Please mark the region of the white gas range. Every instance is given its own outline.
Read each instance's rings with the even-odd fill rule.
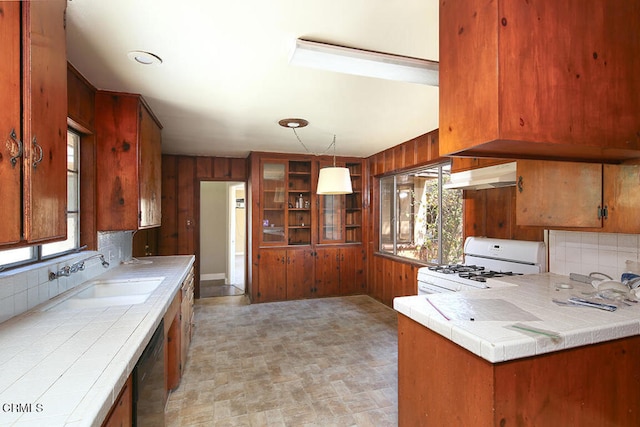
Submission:
[[[537,242],[476,237],[469,237],[465,240],[464,249],[464,264],[422,267],[418,271],[418,295],[488,288],[487,279],[512,275],[541,273],[546,271],[546,252],[544,242]]]

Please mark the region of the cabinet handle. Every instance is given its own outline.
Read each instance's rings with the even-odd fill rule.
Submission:
[[[37,142],[37,141],[36,137],[34,137],[32,142],[33,146],[36,151],[39,151],[39,155],[37,159],[33,161],[32,167],[35,169],[39,163],[43,160],[43,149]]]
[[[12,167],[15,167],[18,158],[22,156],[23,152],[23,145],[21,141],[17,139],[17,136],[14,128],[10,133],[10,137],[15,143],[18,147],[18,152],[10,158],[10,161],[12,165]]]
[[[523,191],[523,177],[521,176],[519,176],[517,185],[518,189],[518,190],[521,194]]]

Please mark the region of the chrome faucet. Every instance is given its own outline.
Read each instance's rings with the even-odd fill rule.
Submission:
[[[60,277],[67,277],[76,272],[85,270],[85,262],[96,258],[100,258],[103,267],[107,268],[110,264],[105,259],[103,254],[98,253],[81,260],[74,263],[70,266],[68,265],[63,267],[56,272],[49,272],[49,280],[51,281],[56,279]]]

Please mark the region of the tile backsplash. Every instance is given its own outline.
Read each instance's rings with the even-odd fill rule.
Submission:
[[[587,275],[592,272],[599,272],[604,273],[619,281],[622,272],[629,271],[627,261],[639,262],[640,235],[634,234],[614,234],[610,233],[555,231],[551,230],[549,234],[549,272],[566,275],[572,273],[578,273]]]
[[[48,300],[93,278],[118,265],[123,261],[130,260],[132,256],[132,232],[98,232],[98,251],[87,251],[68,255],[0,273],[0,323],[26,311]],[[108,268],[102,266],[100,259],[96,258],[86,262],[85,270],[74,273],[67,277],[61,277],[49,281],[49,272],[55,272],[64,267],[98,253],[103,255],[110,264]]]

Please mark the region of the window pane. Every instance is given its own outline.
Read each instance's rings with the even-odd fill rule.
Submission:
[[[448,182],[450,165],[431,166],[418,171],[380,179],[381,218],[380,229],[380,251],[396,254],[403,257],[435,264],[462,262],[462,192],[458,190],[443,190],[442,184]]]
[[[78,211],[79,209],[78,205],[79,201],[78,192],[78,174],[74,172],[68,172],[67,177],[67,211]]]
[[[394,191],[394,177],[387,177],[380,180],[380,241],[380,250],[383,252],[388,252],[393,253],[394,251],[393,243],[394,241],[392,233],[393,229],[392,225],[394,220],[393,216],[394,208],[394,201],[393,197]]]
[[[73,250],[80,246],[79,237],[79,152],[80,136],[76,133],[69,130],[67,133],[67,230],[67,239],[64,241],[46,244],[43,244],[41,248],[41,257],[47,257]]]
[[[445,264],[462,263],[463,259],[463,242],[462,238],[463,234],[462,203],[462,190],[456,189],[443,189],[441,206],[442,216],[442,262]],[[450,167],[443,168],[443,184],[450,182]]]
[[[51,243],[42,245],[42,257],[47,257],[56,254],[72,250],[79,247],[78,236],[77,230],[78,230],[78,213],[69,213],[67,216],[67,239],[64,241]]]
[[[27,261],[35,260],[36,255],[33,247],[26,247],[22,248],[8,250],[0,251],[0,266],[7,266],[12,264],[19,263]]]

